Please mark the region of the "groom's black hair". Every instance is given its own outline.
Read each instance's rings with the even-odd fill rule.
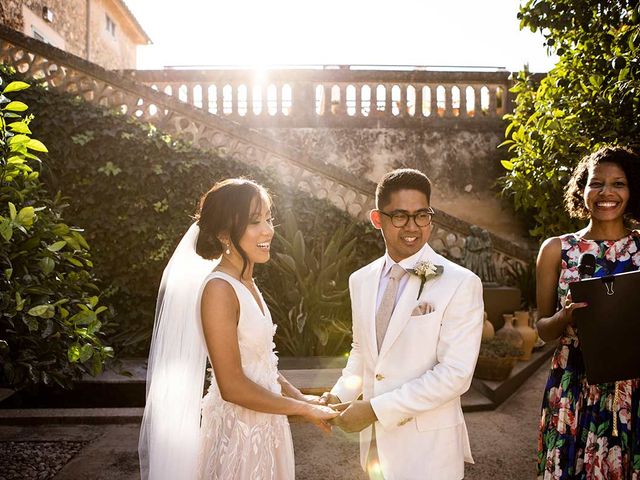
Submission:
[[[422,172],[418,170],[409,168],[403,168],[394,170],[386,173],[377,185],[375,197],[377,209],[382,209],[390,203],[391,193],[401,190],[416,190],[425,194],[430,204],[431,187],[431,183],[428,177]]]

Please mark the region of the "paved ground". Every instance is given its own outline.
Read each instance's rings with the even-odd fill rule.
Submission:
[[[465,413],[476,465],[467,465],[466,478],[473,480],[522,480],[534,478],[536,435],[539,406],[547,372],[547,363],[534,373],[514,395],[493,411]],[[125,424],[121,425],[50,425],[28,426],[0,426],[0,445],[16,448],[51,451],[51,444],[65,442],[69,445],[79,446],[79,453],[58,471],[55,480],[133,480],[138,478],[137,449],[138,424]],[[297,480],[364,480],[357,459],[357,436],[336,432],[329,438],[307,424],[292,424],[296,455]],[[38,473],[26,474],[21,478],[47,479],[46,471],[58,470],[53,458],[51,464]],[[4,468],[0,468],[0,480],[19,477],[9,477]]]

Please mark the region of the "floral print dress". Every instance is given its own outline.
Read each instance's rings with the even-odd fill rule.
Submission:
[[[553,355],[551,369],[544,393],[538,440],[538,480],[565,480],[569,479],[592,480],[640,479],[640,379],[593,385],[589,384],[586,379],[582,355],[575,327],[569,325],[563,334]],[[596,258],[595,278],[640,269],[640,233],[636,231],[617,241],[600,241],[583,239],[575,234],[560,236],[562,248],[558,295],[561,306],[569,292],[569,283],[579,280],[578,265],[580,256],[584,253],[592,253]],[[616,426],[619,435],[613,434]]]

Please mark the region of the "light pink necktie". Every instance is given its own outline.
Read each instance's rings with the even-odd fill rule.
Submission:
[[[395,305],[396,298],[400,280],[407,272],[398,264],[394,264],[391,268],[389,279],[384,292],[375,318],[376,322],[376,335],[378,351],[380,351],[381,346],[387,330]]]

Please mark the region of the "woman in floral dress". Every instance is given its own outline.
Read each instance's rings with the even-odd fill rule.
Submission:
[[[583,479],[588,480],[640,479],[640,379],[593,385],[587,382],[581,349],[572,315],[573,309],[586,307],[586,303],[572,303],[568,283],[579,280],[578,265],[582,253],[592,253],[596,258],[596,277],[640,269],[640,232],[632,229],[632,223],[640,219],[640,158],[636,152],[622,147],[604,147],[581,161],[574,171],[565,194],[565,203],[570,216],[588,220],[588,225],[580,231],[547,239],[541,247],[537,263],[537,300],[540,317],[537,326],[540,337],[547,342],[559,339],[544,394],[538,441],[538,479],[551,480]]]

